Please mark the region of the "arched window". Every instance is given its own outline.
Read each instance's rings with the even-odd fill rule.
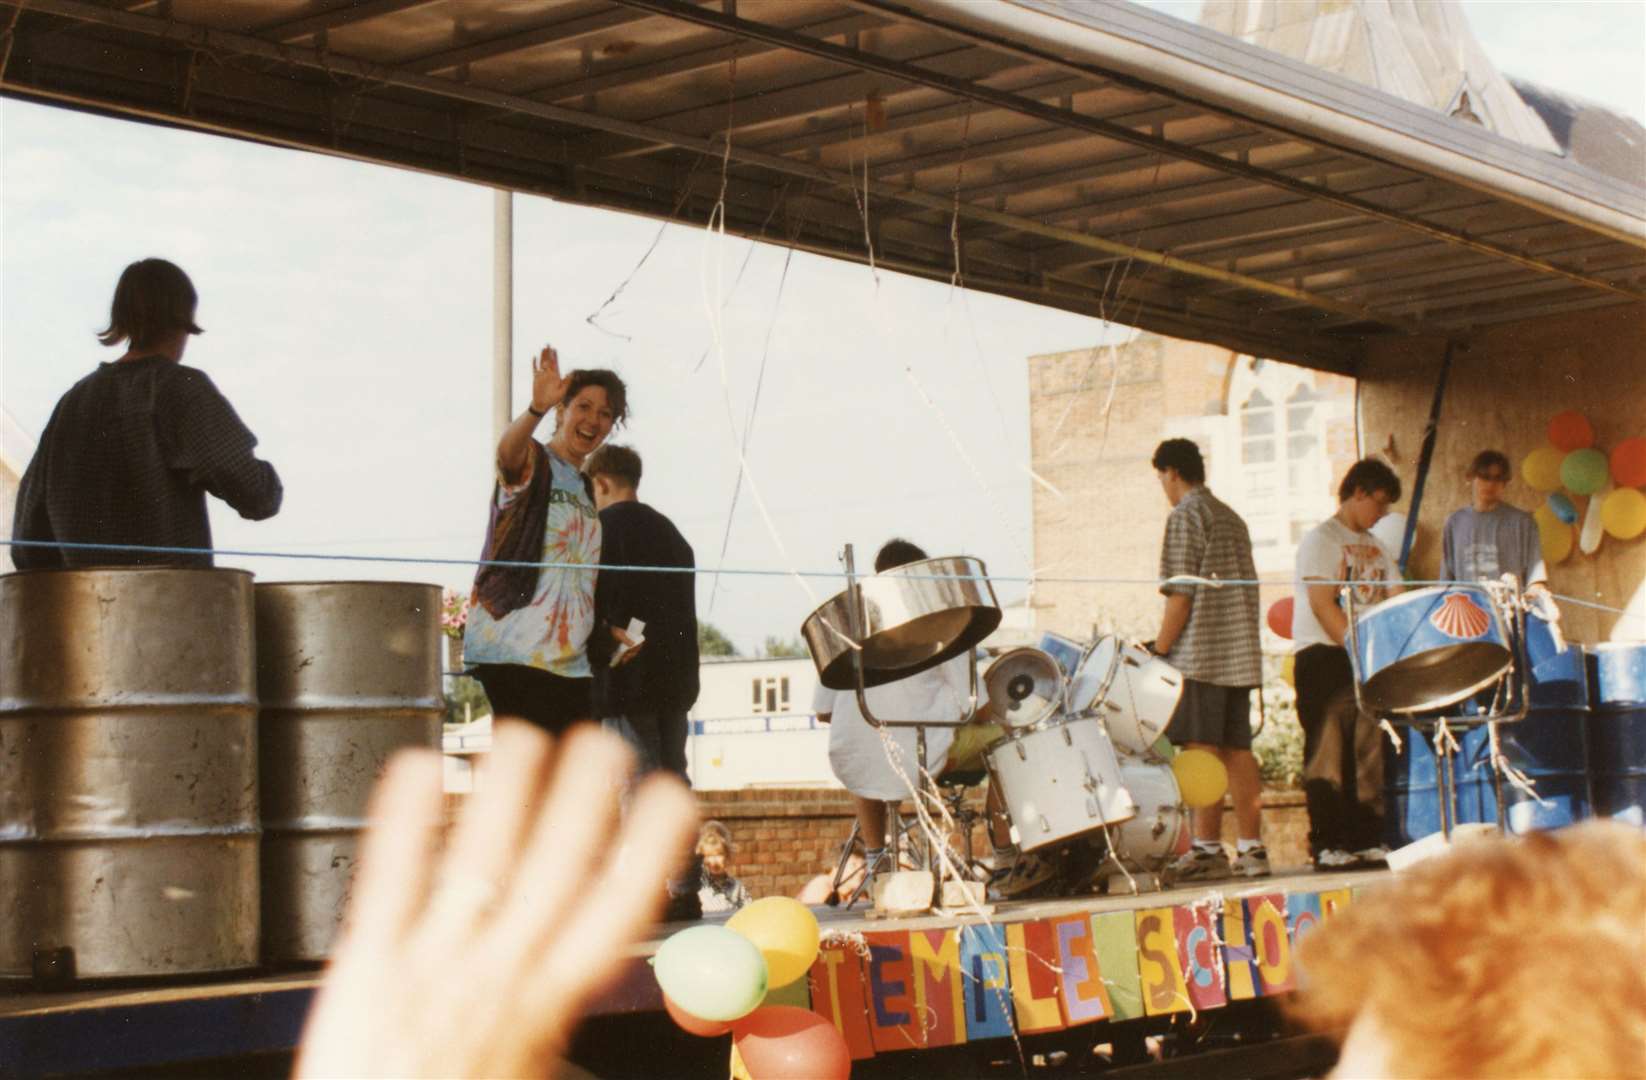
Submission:
[[[1272,463],[1276,460],[1275,436],[1276,432],[1276,411],[1273,405],[1260,389],[1254,389],[1252,394],[1241,407],[1241,419],[1242,463],[1248,465]]]

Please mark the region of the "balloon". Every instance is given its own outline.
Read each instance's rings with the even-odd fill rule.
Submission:
[[[806,975],[818,955],[820,931],[817,919],[805,905],[786,897],[768,897],[747,904],[728,920],[725,927],[742,935],[758,947],[765,959],[771,986],[785,986]]]
[[[774,1005],[761,1008],[734,1027],[734,1046],[750,1076],[759,1080],[847,1080],[851,1071],[850,1051],[844,1039],[833,1023],[816,1012],[795,1006]]]
[[[1406,530],[1407,516],[1399,511],[1391,511],[1379,520],[1370,531],[1392,561],[1398,562]]]
[[[676,932],[663,942],[654,959],[654,972],[665,994],[690,1016],[707,1021],[728,1021],[743,1017],[760,1005],[767,988],[767,968],[759,949],[748,939],[724,926],[700,925]]]
[[[1609,478],[1609,464],[1605,455],[1595,449],[1577,449],[1566,455],[1561,464],[1560,475],[1562,484],[1570,491],[1576,494],[1593,494],[1605,486]]]
[[[1292,624],[1294,600],[1290,595],[1275,601],[1268,610],[1267,617],[1267,624],[1274,633],[1283,638],[1290,639],[1292,635]]]
[[[1290,653],[1282,657],[1280,668],[1280,677],[1287,685],[1295,688],[1295,655]]]
[[[1632,540],[1646,530],[1646,495],[1631,487],[1616,489],[1606,496],[1602,509],[1602,521],[1606,532],[1619,540]]]
[[[1195,748],[1182,751],[1171,763],[1184,803],[1191,808],[1200,808],[1212,805],[1221,799],[1227,787],[1227,773],[1223,762],[1214,754],[1206,750]]]
[[[1555,447],[1563,451],[1572,451],[1592,446],[1594,441],[1594,431],[1588,420],[1580,412],[1569,410],[1553,416],[1548,427],[1548,439]]]
[[[1547,506],[1560,523],[1573,524],[1577,521],[1577,510],[1571,499],[1564,493],[1557,492],[1549,495],[1547,501]]]
[[[1612,451],[1610,459],[1610,468],[1613,481],[1617,486],[1630,488],[1646,486],[1646,438],[1635,437],[1623,440]]]
[[[694,1016],[678,1006],[666,993],[664,1003],[666,1011],[679,1027],[691,1034],[700,1036],[711,1037],[721,1035],[731,1031],[731,1023],[723,1021],[710,1021]]]
[[[1561,522],[1550,507],[1545,505],[1537,508],[1533,514],[1539,533],[1541,550],[1545,562],[1550,565],[1562,562],[1571,554],[1574,542],[1574,530],[1572,526]]]
[[[1539,492],[1550,492],[1560,487],[1561,481],[1561,464],[1564,456],[1560,450],[1551,446],[1542,446],[1529,453],[1523,461],[1521,467],[1521,476],[1528,486]]]

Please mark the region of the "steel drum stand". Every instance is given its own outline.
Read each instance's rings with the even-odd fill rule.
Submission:
[[[863,597],[857,586],[853,545],[847,543],[842,554],[847,580],[847,635],[852,643],[851,654],[855,693],[860,715],[876,729],[886,728],[913,727],[916,733],[916,789],[928,785],[926,727],[960,728],[974,721],[978,710],[979,687],[975,646],[969,649],[969,701],[965,717],[953,723],[925,720],[881,719],[874,714],[867,701],[861,647],[867,617],[863,607]],[[894,868],[899,865],[900,838],[903,831],[897,804],[889,804],[885,842],[892,855]],[[843,903],[850,908],[871,885],[873,869],[865,861],[863,879]],[[837,867],[831,896],[837,896],[846,860],[849,854],[848,848]],[[942,794],[934,790],[933,795],[940,799]],[[913,794],[918,804],[919,790]]]
[[[1353,687],[1358,712],[1380,722],[1398,723],[1423,733],[1435,745],[1440,792],[1440,814],[1443,837],[1449,844],[1456,824],[1457,796],[1453,773],[1456,744],[1449,727],[1488,726],[1498,832],[1507,832],[1506,798],[1502,782],[1502,761],[1497,724],[1523,720],[1529,709],[1525,633],[1524,602],[1514,576],[1506,574],[1500,582],[1481,581],[1501,616],[1508,613],[1515,628],[1509,668],[1495,682],[1492,704],[1486,713],[1426,718],[1410,712],[1379,712],[1368,706],[1363,698],[1356,603],[1352,584],[1341,587],[1347,618],[1348,651],[1353,675]],[[1516,698],[1514,690],[1518,688],[1518,708],[1510,709]]]

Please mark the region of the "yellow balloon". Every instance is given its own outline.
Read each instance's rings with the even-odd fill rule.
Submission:
[[[1646,530],[1646,495],[1633,488],[1622,488],[1613,491],[1606,496],[1601,508],[1602,522],[1607,533],[1620,540],[1632,540]]]
[[[1203,749],[1193,748],[1181,752],[1172,760],[1171,767],[1177,780],[1184,803],[1191,808],[1208,807],[1221,799],[1227,788],[1227,773],[1223,762],[1215,755]]]
[[[1282,658],[1280,668],[1280,677],[1287,685],[1295,688],[1295,654],[1288,653]]]
[[[1562,522],[1546,503],[1532,513],[1538,528],[1542,553],[1545,562],[1550,565],[1557,564],[1569,557],[1574,545],[1574,526]]]
[[[786,897],[767,897],[746,905],[728,920],[726,926],[749,940],[759,948],[766,961],[770,987],[784,986],[806,976],[819,952],[820,929],[816,918],[805,905]]]
[[[1545,445],[1536,449],[1526,456],[1521,467],[1521,476],[1527,485],[1540,492],[1551,492],[1561,487],[1561,466],[1565,456],[1561,451],[1552,446]]]

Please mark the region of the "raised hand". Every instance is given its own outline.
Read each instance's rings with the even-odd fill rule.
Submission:
[[[551,345],[545,345],[533,363],[532,408],[538,412],[546,412],[560,404],[564,399],[569,379],[561,375],[557,351]]]
[[[296,1070],[298,1077],[453,1077],[540,1076],[549,1074],[590,998],[622,972],[632,945],[664,903],[666,878],[681,864],[697,823],[690,793],[674,777],[656,772],[638,784],[620,826],[618,801],[634,762],[622,739],[586,724],[556,740],[521,722],[500,722],[485,773],[443,851],[440,755],[422,750],[394,759],[376,792],[344,931],[305,1030]]]

